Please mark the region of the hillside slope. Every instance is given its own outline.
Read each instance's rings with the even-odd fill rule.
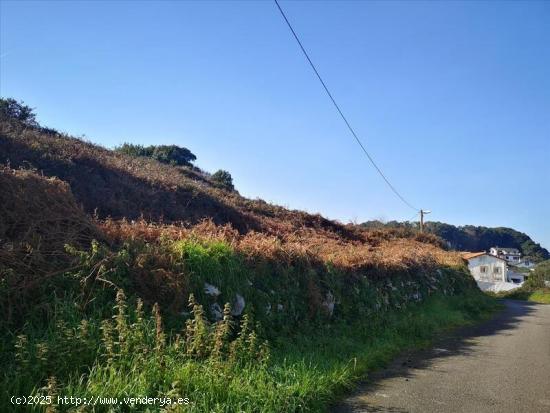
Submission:
[[[194,403],[189,411],[257,412],[320,411],[364,372],[378,366],[403,349],[424,344],[435,332],[478,319],[495,305],[479,291],[458,253],[443,250],[440,238],[399,228],[369,230],[240,196],[236,191],[220,189],[197,168],[164,164],[152,159],[124,155],[41,127],[7,119],[0,123],[0,204],[0,367],[0,411],[14,411],[10,395],[70,395],[80,397],[189,396]],[[135,406],[136,411],[166,411],[158,406]]]
[[[241,232],[256,230],[272,233],[287,232],[306,227],[329,231],[347,239],[357,239],[358,235],[353,230],[319,216],[291,210],[269,204],[261,200],[252,200],[241,197],[238,193],[220,189],[210,183],[207,176],[190,168],[167,165],[151,159],[130,156],[115,152],[82,140],[55,133],[44,133],[38,128],[29,127],[13,121],[1,121],[0,126],[0,161],[9,163],[12,168],[36,169],[46,176],[56,177],[68,183],[75,197],[83,206],[86,212],[104,217],[135,219],[143,217],[149,220],[168,222],[183,221],[193,224],[210,217],[217,225],[229,223]]]
[[[63,249],[64,244],[87,248],[93,238],[107,243],[111,249],[117,249],[129,240],[139,239],[155,243],[167,238],[177,241],[192,236],[228,243],[239,254],[256,263],[260,258],[270,261],[275,268],[285,262],[291,265],[302,262],[321,274],[326,273],[327,263],[351,280],[368,274],[371,279],[388,274],[432,272],[441,267],[461,267],[462,261],[458,255],[443,251],[436,237],[398,229],[384,230],[365,230],[355,225],[346,225],[300,211],[293,211],[258,200],[245,199],[236,192],[219,189],[209,181],[209,177],[196,168],[167,165],[151,159],[128,156],[78,139],[11,120],[5,120],[0,123],[0,158],[10,166],[2,169],[4,207],[0,211],[4,225],[0,238],[0,243],[9,243],[10,255],[0,249],[0,265],[28,276],[29,280],[16,278],[17,291],[37,295],[23,286],[37,284],[31,280],[75,262]],[[88,215],[71,213],[82,228],[95,228],[81,235],[88,243],[75,243],[75,237],[52,231],[51,224],[58,218],[57,205],[81,205]],[[133,280],[131,290],[154,301],[174,303],[160,292],[162,283],[173,284],[173,277],[165,272],[154,281],[158,291],[148,282]],[[17,306],[28,300],[14,298],[3,304]],[[140,272],[136,263],[129,263],[131,277]],[[313,284],[323,284],[322,275],[318,275]],[[45,203],[36,203],[36,199],[51,200]],[[18,261],[29,263],[22,269]],[[35,185],[22,185],[31,180]],[[57,199],[51,198],[54,193],[59,194]],[[43,221],[32,217],[47,217]],[[151,259],[159,265],[157,256]],[[46,258],[53,253],[54,259]]]

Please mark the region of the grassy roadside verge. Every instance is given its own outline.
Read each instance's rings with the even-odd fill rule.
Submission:
[[[247,334],[240,336],[227,348],[228,358],[217,358],[214,350],[209,350],[205,358],[200,355],[207,347],[214,348],[219,341],[218,351],[223,353],[224,341],[208,340],[199,322],[192,325],[195,341],[187,345],[195,350],[183,357],[178,342],[173,340],[159,341],[159,329],[154,320],[147,320],[120,301],[112,324],[115,340],[98,353],[89,373],[81,374],[68,373],[65,377],[51,378],[45,388],[33,388],[31,393],[81,397],[167,396],[176,397],[188,397],[192,404],[167,411],[214,412],[312,412],[323,411],[357,380],[369,371],[383,366],[404,349],[424,347],[438,334],[449,329],[481,320],[489,316],[498,306],[496,300],[473,290],[456,296],[434,295],[422,303],[413,305],[404,310],[386,312],[383,316],[325,325],[305,330],[293,336],[282,336],[271,343],[271,351],[264,352],[259,344],[254,342],[255,333],[249,327],[245,327]],[[19,384],[5,370],[2,385],[12,393],[21,392],[26,385],[24,376],[18,375]],[[29,368],[37,361],[30,363],[26,351],[19,351],[18,360]],[[159,406],[136,406],[132,411],[163,411]],[[94,331],[89,331],[81,343],[91,343],[90,351],[94,346]],[[111,410],[106,406],[83,409],[77,411],[126,411],[130,409]],[[58,345],[56,351],[74,353],[74,348]],[[2,411],[15,411],[14,406],[6,404],[0,406]],[[68,411],[67,407],[59,406],[49,411]],[[69,359],[64,363],[76,363],[81,358]],[[35,346],[35,351],[48,351]],[[102,325],[103,335],[108,326]]]
[[[523,288],[519,288],[519,289],[508,292],[495,295],[498,298],[502,298],[519,300],[523,300],[537,303],[546,304],[550,304],[550,288],[541,288],[535,289]]]
[[[542,290],[537,290],[533,292],[529,295],[528,300],[531,301],[539,303],[550,304],[550,290],[548,289],[540,289]]]
[[[302,396],[301,404],[294,404],[289,411],[325,411],[328,405],[339,398],[359,380],[371,371],[385,366],[403,350],[427,347],[437,335],[454,328],[485,320],[500,307],[497,301],[475,291],[451,297],[435,295],[423,303],[415,305],[406,310],[390,312],[378,320],[366,320],[331,327],[312,336],[302,336],[295,341],[279,347],[279,361],[284,360],[290,368],[287,375],[296,375],[296,383],[300,383]],[[277,405],[266,411],[277,411]],[[309,366],[304,369],[299,366]]]

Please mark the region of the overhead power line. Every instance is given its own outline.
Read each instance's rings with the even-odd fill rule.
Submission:
[[[364,153],[372,165],[394,194],[406,205],[415,211],[419,211],[419,209],[415,207],[404,198],[384,174],[381,169],[376,163],[361,141],[337,103],[314,64],[309,56],[279,3],[278,0],[274,0],[275,3],[285,21],[306,58],[328,96],[349,130]]]
[[[407,220],[408,221],[410,222],[411,221],[417,217],[420,213],[421,212],[416,212],[412,217]]]

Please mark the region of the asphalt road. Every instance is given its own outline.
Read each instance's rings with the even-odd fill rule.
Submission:
[[[440,340],[430,349],[403,355],[392,363],[388,369],[375,373],[340,405],[334,407],[333,411],[340,413],[379,412],[446,412],[484,413],[489,412],[507,413],[534,412],[550,412],[550,306],[518,301],[506,300],[505,309],[491,320],[475,327],[462,329]]]

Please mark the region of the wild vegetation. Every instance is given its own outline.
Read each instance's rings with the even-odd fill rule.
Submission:
[[[520,288],[510,291],[495,295],[500,298],[505,298],[523,300],[546,304],[550,304],[550,260],[546,260],[538,264],[533,271],[527,271],[529,277]]]
[[[541,288],[545,286],[550,283],[550,260],[546,260],[538,264],[533,271],[529,274],[528,284],[534,288]]]
[[[218,170],[211,176],[211,180],[219,186],[219,187],[232,191],[235,189],[233,184],[233,180],[231,175],[228,171],[222,170]]]
[[[523,286],[519,288],[508,292],[504,292],[493,295],[498,298],[512,299],[529,301],[544,304],[550,304],[550,288],[545,287],[539,288],[531,288],[528,286]]]
[[[162,163],[173,165],[190,166],[196,159],[196,157],[189,149],[180,147],[176,145],[154,145],[146,146],[124,143],[124,144],[115,148],[115,151],[131,156],[138,157],[148,157],[156,160]]]
[[[131,397],[146,396],[189,397],[188,407],[134,405],[136,411],[245,411],[256,412],[319,411],[368,370],[380,365],[404,348],[425,344],[437,331],[482,318],[495,304],[479,292],[458,254],[444,250],[440,238],[400,228],[367,229],[241,197],[236,191],[195,167],[106,149],[4,114],[0,123],[0,157],[6,161],[0,172],[0,310],[5,316],[0,321],[0,411],[33,410],[28,406],[14,406],[8,399],[12,395]],[[113,411],[112,406],[34,406],[35,411]],[[221,182],[231,177],[220,173]]]
[[[40,126],[36,120],[36,115],[33,110],[33,109],[23,103],[11,98],[3,99],[3,97],[0,101],[0,120],[5,121],[16,121],[26,126],[38,128]]]
[[[144,313],[141,302],[128,303],[121,292],[117,295],[113,318],[86,318],[78,321],[72,308],[60,306],[58,312],[71,321],[58,321],[46,335],[29,326],[15,338],[15,361],[5,365],[2,381],[3,401],[11,394],[32,394],[51,397],[55,402],[48,406],[51,411],[112,411],[112,406],[98,404],[92,407],[57,404],[57,395],[91,400],[104,397],[123,399],[130,396],[160,395],[174,399],[188,399],[190,404],[168,407],[136,405],[132,408],[137,411],[248,412],[295,412],[322,411],[366,372],[385,364],[400,351],[429,344],[434,335],[453,327],[477,321],[494,308],[494,303],[478,292],[472,291],[463,295],[448,297],[434,295],[422,305],[415,304],[403,310],[393,310],[380,316],[311,327],[298,336],[281,337],[270,345],[260,339],[249,318],[243,316],[238,333],[227,306],[222,321],[213,326],[205,320],[203,309],[191,300],[191,316],[179,333],[171,334],[165,327],[157,306],[152,308],[151,315]],[[16,410],[6,402],[0,406],[4,412]],[[28,406],[18,410],[29,411]]]

